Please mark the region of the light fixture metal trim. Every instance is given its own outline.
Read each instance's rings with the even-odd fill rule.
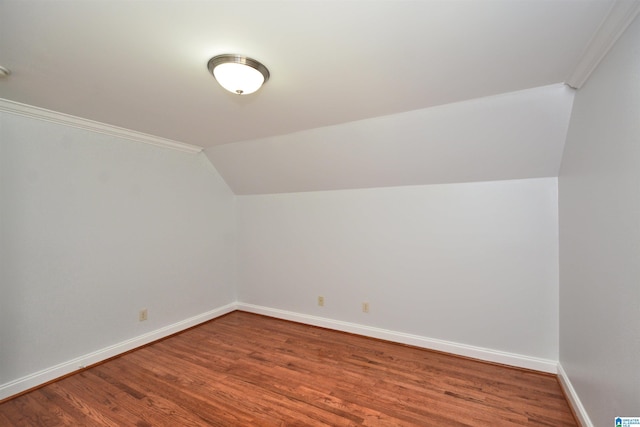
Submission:
[[[0,66],[0,77],[7,77],[11,74],[11,70],[2,66]]]
[[[269,80],[270,74],[267,68],[263,64],[256,60],[248,57],[236,54],[223,54],[212,57],[208,62],[207,67],[209,71],[223,87],[231,92],[243,95],[255,92],[257,90]],[[258,71],[262,75],[263,79],[262,83],[254,90],[247,92],[242,89],[236,88],[231,88],[221,82],[215,72],[216,67],[225,64],[237,64],[246,66]]]

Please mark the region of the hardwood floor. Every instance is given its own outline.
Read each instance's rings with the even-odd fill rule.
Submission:
[[[109,426],[292,426],[315,425],[338,426],[577,426],[555,376],[494,365],[440,353],[236,311],[175,336],[140,349],[0,404],[0,426],[104,425]]]

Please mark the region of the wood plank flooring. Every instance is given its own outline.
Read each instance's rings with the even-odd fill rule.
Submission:
[[[555,376],[489,364],[445,354],[236,311],[175,336],[145,347],[0,404],[0,426],[11,426],[266,426],[577,426]]]

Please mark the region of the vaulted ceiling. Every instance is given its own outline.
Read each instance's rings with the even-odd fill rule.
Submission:
[[[235,192],[242,194],[548,176],[558,167],[573,93],[560,84],[572,80],[590,42],[616,2],[603,0],[343,1],[64,1],[0,0],[0,64],[13,72],[8,78],[0,79],[0,98],[202,147]],[[210,57],[223,53],[245,54],[263,62],[272,73],[269,82],[255,95],[239,96],[224,92],[205,68]]]

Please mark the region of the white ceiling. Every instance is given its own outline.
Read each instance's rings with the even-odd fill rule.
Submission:
[[[308,131],[357,121],[565,82],[575,70],[590,41],[614,3],[608,0],[302,1],[183,1],[56,1],[0,0],[0,64],[12,70],[11,76],[0,80],[0,98],[31,105],[210,149],[206,151],[228,182],[235,180],[230,174],[250,175],[249,165],[233,160],[239,169],[225,173],[217,146],[242,141],[256,141]],[[207,60],[220,53],[241,53],[262,61],[271,71],[271,79],[257,94],[240,97],[220,89],[206,68]],[[339,157],[344,147],[335,143],[333,157]],[[356,153],[349,152],[354,168],[359,167]],[[488,150],[499,154],[499,144]],[[379,185],[373,181],[362,186]]]

